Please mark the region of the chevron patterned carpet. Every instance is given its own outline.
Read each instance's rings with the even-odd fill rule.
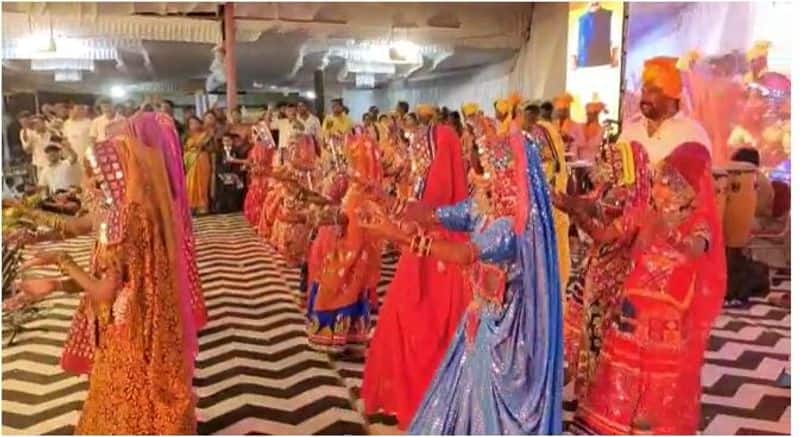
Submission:
[[[300,275],[258,240],[239,215],[205,217],[196,221],[200,268],[211,320],[200,337],[201,349],[194,383],[198,397],[199,434],[365,434],[369,424],[392,424],[386,417],[363,418],[358,394],[363,370],[363,350],[335,358],[308,349],[297,287]],[[790,315],[787,310],[771,305],[763,298],[744,309],[726,311],[717,322],[706,356],[708,362],[703,370],[703,431],[708,434],[789,434],[790,389],[779,387],[776,381],[789,362]],[[4,434],[71,434],[85,395],[86,379],[62,374],[57,362],[77,298],[59,294],[41,304],[45,316],[30,323],[2,353],[2,418]],[[67,250],[86,266],[91,240],[82,238],[53,245]],[[380,293],[385,293],[396,259],[385,257]],[[776,293],[787,293],[789,288],[788,272],[773,278]],[[575,404],[565,395],[566,421]],[[9,337],[4,332],[4,347]]]

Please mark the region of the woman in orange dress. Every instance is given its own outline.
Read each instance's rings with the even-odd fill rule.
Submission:
[[[674,150],[657,168],[653,181],[653,208],[644,214],[626,216],[629,225],[638,228],[631,271],[624,283],[619,304],[614,313],[614,319],[605,335],[595,377],[584,400],[579,403],[576,420],[599,434],[695,434],[699,425],[701,386],[700,375],[705,347],[713,322],[721,308],[726,286],[726,267],[720,221],[716,212],[710,153],[700,143],[684,143]]]
[[[367,133],[359,132],[348,137],[345,144],[345,155],[348,162],[350,177],[348,187],[337,216],[338,225],[321,228],[317,240],[321,242],[333,235],[333,242],[324,250],[316,251],[309,261],[310,285],[307,311],[309,343],[312,348],[329,351],[341,351],[349,345],[365,343],[368,339],[370,323],[370,304],[380,278],[382,240],[369,237],[358,224],[357,215],[359,207],[377,190],[381,190],[382,170],[377,143]]]
[[[188,132],[184,147],[184,165],[186,176],[186,186],[189,206],[194,214],[206,214],[209,210],[210,185],[212,174],[210,151],[213,138],[209,132],[204,129],[202,121],[196,117],[191,117],[188,122],[187,128]]]
[[[248,153],[248,157],[245,162],[249,173],[247,192],[244,203],[244,215],[247,221],[253,226],[257,226],[259,221],[267,190],[274,151],[276,147],[268,125],[264,122],[260,122],[252,127],[252,140],[253,144]]]
[[[290,148],[292,155],[287,165],[277,172],[278,183],[275,189],[275,195],[277,199],[273,227],[268,241],[286,260],[290,266],[299,266],[306,260],[309,247],[312,228],[309,219],[309,204],[303,198],[303,190],[309,190],[314,191],[319,180],[315,167],[316,157],[316,140],[312,135],[298,134],[293,138]]]
[[[178,213],[171,198],[169,178],[162,151],[155,147],[147,147],[130,135],[118,135],[92,147],[87,152],[86,190],[89,215],[67,220],[29,211],[36,222],[44,223],[65,235],[80,235],[97,230],[97,242],[92,254],[90,271],[86,272],[65,253],[54,252],[37,254],[24,268],[56,264],[68,279],[64,281],[48,279],[27,279],[19,285],[25,296],[35,299],[41,298],[58,289],[84,293],[74,317],[61,360],[62,367],[69,372],[89,375],[88,393],[76,430],[78,434],[101,435],[106,434],[183,435],[196,433],[191,381],[192,371],[186,359],[187,335],[180,309],[179,274],[176,258],[181,248],[174,217]]]

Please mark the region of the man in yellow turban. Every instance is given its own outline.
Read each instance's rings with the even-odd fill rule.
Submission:
[[[676,147],[685,142],[698,142],[711,149],[711,142],[707,133],[701,125],[679,111],[682,94],[682,84],[681,75],[676,65],[677,59],[668,57],[657,57],[646,61],[643,68],[640,107],[641,113],[623,126],[619,141],[631,142],[636,141],[643,145],[649,156],[651,165],[656,165],[672,152]]]
[[[554,120],[567,152],[577,153],[578,150],[583,147],[584,141],[582,129],[580,124],[571,119],[571,112],[570,108],[574,100],[570,94],[566,93],[553,98],[554,116]]]
[[[521,101],[520,95],[513,93],[509,97],[495,101],[494,105],[496,118],[499,124],[498,131],[501,134],[510,132],[514,121],[518,113],[518,107]]]
[[[745,84],[749,84],[760,78],[761,75],[767,70],[769,49],[771,48],[771,43],[767,41],[758,41],[746,52],[746,58],[749,65],[749,70],[744,79]]]
[[[466,103],[462,105],[461,109],[463,115],[465,119],[475,116],[478,112],[480,108],[478,104],[469,102],[471,103]]]

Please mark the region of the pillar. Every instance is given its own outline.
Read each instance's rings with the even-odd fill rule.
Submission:
[[[320,69],[316,69],[314,73],[314,89],[315,97],[314,107],[316,114],[321,120],[324,115],[325,111],[324,81],[324,70]]]
[[[230,109],[237,107],[237,89],[236,58],[235,50],[236,34],[234,14],[235,3],[229,2],[224,5],[223,29],[225,56],[226,86],[227,106]]]

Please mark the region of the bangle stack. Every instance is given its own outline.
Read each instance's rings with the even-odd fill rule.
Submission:
[[[36,224],[43,225],[52,229],[62,236],[66,236],[67,230],[66,221],[63,219],[54,215],[34,210],[27,210],[26,213]]]
[[[70,256],[67,253],[63,253],[58,256],[57,261],[57,265],[62,274],[69,276],[69,272],[68,270],[72,267],[76,266],[76,265]]]
[[[392,206],[391,211],[392,215],[397,216],[401,215],[405,210],[407,205],[407,201],[397,198],[399,199],[396,199]]]
[[[432,246],[433,239],[430,237],[422,233],[419,233],[413,237],[411,243],[411,252],[421,257],[430,255]]]

